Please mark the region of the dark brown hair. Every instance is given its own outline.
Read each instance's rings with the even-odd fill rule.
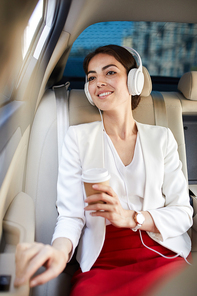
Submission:
[[[106,45],[108,46],[103,46],[98,48],[92,52],[87,55],[84,60],[83,65],[84,70],[86,75],[87,75],[88,71],[88,66],[91,59],[98,54],[102,53],[103,54],[107,54],[112,56],[119,62],[124,66],[128,74],[131,69],[136,68],[137,68],[137,64],[134,58],[130,52],[126,49],[123,47],[116,45]],[[140,101],[140,95],[134,95],[136,96],[132,96],[132,110],[134,110],[138,105]]]

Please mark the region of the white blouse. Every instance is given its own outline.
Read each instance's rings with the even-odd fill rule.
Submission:
[[[125,166],[119,156],[109,136],[104,131],[104,140],[105,162],[105,166],[108,170],[111,176],[110,185],[115,192],[118,196],[121,204],[124,209],[128,209],[138,211],[142,210],[143,201],[145,184],[145,168],[144,161],[139,135],[137,135],[136,143],[134,153],[133,159],[129,165]],[[111,224],[107,219],[106,225]]]

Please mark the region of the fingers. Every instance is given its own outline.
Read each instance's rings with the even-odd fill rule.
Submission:
[[[24,243],[22,244],[18,244],[16,250],[15,260],[16,268],[16,274],[15,285],[20,285],[20,283],[24,283],[27,282],[27,276],[26,271],[30,260],[40,251],[43,246],[42,244],[36,243],[30,244]]]
[[[27,283],[37,270],[47,262],[47,267],[46,265],[47,270],[42,274],[33,279],[30,283],[32,286],[37,285],[37,282],[41,282],[43,283],[53,278],[64,269],[65,266],[62,254],[63,253],[48,245],[46,245],[35,243],[31,245],[25,244],[21,244],[17,246],[16,257],[16,277],[14,285],[19,286]]]
[[[34,278],[30,280],[30,286],[31,288],[36,286],[39,285],[45,284],[47,282],[59,275],[60,273],[63,269],[60,272],[59,269],[55,264],[52,264],[48,269],[39,275],[34,277]]]
[[[123,224],[124,226],[124,217],[123,217],[121,212],[122,212],[120,208],[116,206],[108,205],[104,205],[99,204],[95,205],[95,209],[91,209],[94,210],[94,211],[89,214],[94,217],[95,217],[99,216],[109,220],[113,225],[118,227],[122,227]]]
[[[116,196],[115,192],[113,190],[110,186],[99,184],[95,184],[91,187],[94,189],[99,191],[104,192],[111,196]]]
[[[92,203],[97,203],[101,201],[103,203],[116,204],[118,200],[119,201],[117,196],[113,190],[110,186],[103,185],[99,185],[95,184],[97,185],[93,185],[93,189],[94,189],[101,192],[102,193],[97,193],[86,198],[85,202],[89,204]]]
[[[92,216],[97,216],[102,217],[109,220],[114,226],[119,227],[128,227],[130,219],[130,216],[128,219],[126,211],[127,212],[129,210],[124,210],[121,205],[119,200],[116,194],[110,186],[100,185],[101,184],[97,184],[92,186],[95,190],[99,191],[102,193],[97,193],[86,198],[85,202],[89,205],[84,208],[86,211],[91,211],[90,214]],[[101,201],[102,203],[99,202]]]
[[[115,200],[115,201],[112,202],[111,199],[106,196],[107,197],[104,197],[100,196],[100,198],[92,195],[91,199],[88,202],[88,206],[84,207],[85,211],[116,211],[116,207],[119,206],[119,202]]]
[[[96,212],[91,212],[90,215],[95,217],[99,216],[97,217],[102,217],[109,220],[110,222],[116,226],[113,222],[117,220],[116,215],[117,214],[113,212],[103,211],[94,211]]]
[[[85,202],[89,204],[89,205],[92,204],[98,204],[96,203],[104,204],[108,203],[109,204],[113,204],[113,202],[112,197],[111,197],[108,195],[104,193],[97,193],[99,194],[92,195],[87,198],[86,198]]]
[[[39,268],[44,265],[47,260],[51,260],[50,259],[52,256],[52,250],[50,246],[43,246],[43,248],[30,260],[25,272],[25,277],[28,279],[30,279]]]
[[[96,207],[97,211],[96,209],[95,211],[90,213],[91,216],[95,217],[99,216],[109,220],[111,223],[113,225],[117,227],[125,227],[132,228],[130,227],[131,221],[131,211],[127,210],[124,209],[119,206],[109,205],[103,205],[97,204]]]
[[[108,203],[98,203],[90,204],[87,206],[85,208],[86,211],[92,211],[90,214],[90,215],[95,216],[99,216],[105,218],[106,218],[111,221],[112,220],[116,219],[117,216],[121,216],[122,207],[121,206],[117,200],[116,200],[112,202],[114,203],[106,202]],[[101,199],[107,201],[108,199],[108,197],[105,197]],[[111,197],[109,197],[109,202],[110,200],[111,202]],[[98,194],[99,196],[105,194]],[[95,196],[90,197],[93,199],[94,197]]]
[[[101,185],[97,184],[92,186],[96,191],[101,191],[101,193],[97,193],[86,198],[85,202],[89,204],[85,208],[86,211],[91,211],[90,214],[92,216],[97,216],[102,217],[109,220],[112,224],[113,225],[117,227],[129,227],[131,218],[130,215],[129,210],[127,210],[123,209],[118,198],[118,197],[111,187],[109,186]],[[100,201],[102,202],[104,203],[100,203]]]

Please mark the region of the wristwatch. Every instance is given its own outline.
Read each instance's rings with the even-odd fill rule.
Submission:
[[[133,218],[135,222],[137,225],[133,228],[132,229],[135,233],[143,224],[145,220],[145,219],[144,215],[140,212],[139,211],[135,211],[134,216]]]

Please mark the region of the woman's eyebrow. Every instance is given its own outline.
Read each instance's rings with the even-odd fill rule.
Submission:
[[[97,72],[92,70],[88,72],[87,75],[91,73],[95,73]]]
[[[101,69],[104,70],[108,68],[108,67],[115,66],[117,69],[118,67],[114,64],[110,64],[105,66]],[[88,72],[87,75],[91,73],[95,73],[97,72],[92,70]]]
[[[110,64],[105,66],[101,69],[104,70],[108,68],[108,67],[115,66],[117,69],[118,67],[114,64]]]

